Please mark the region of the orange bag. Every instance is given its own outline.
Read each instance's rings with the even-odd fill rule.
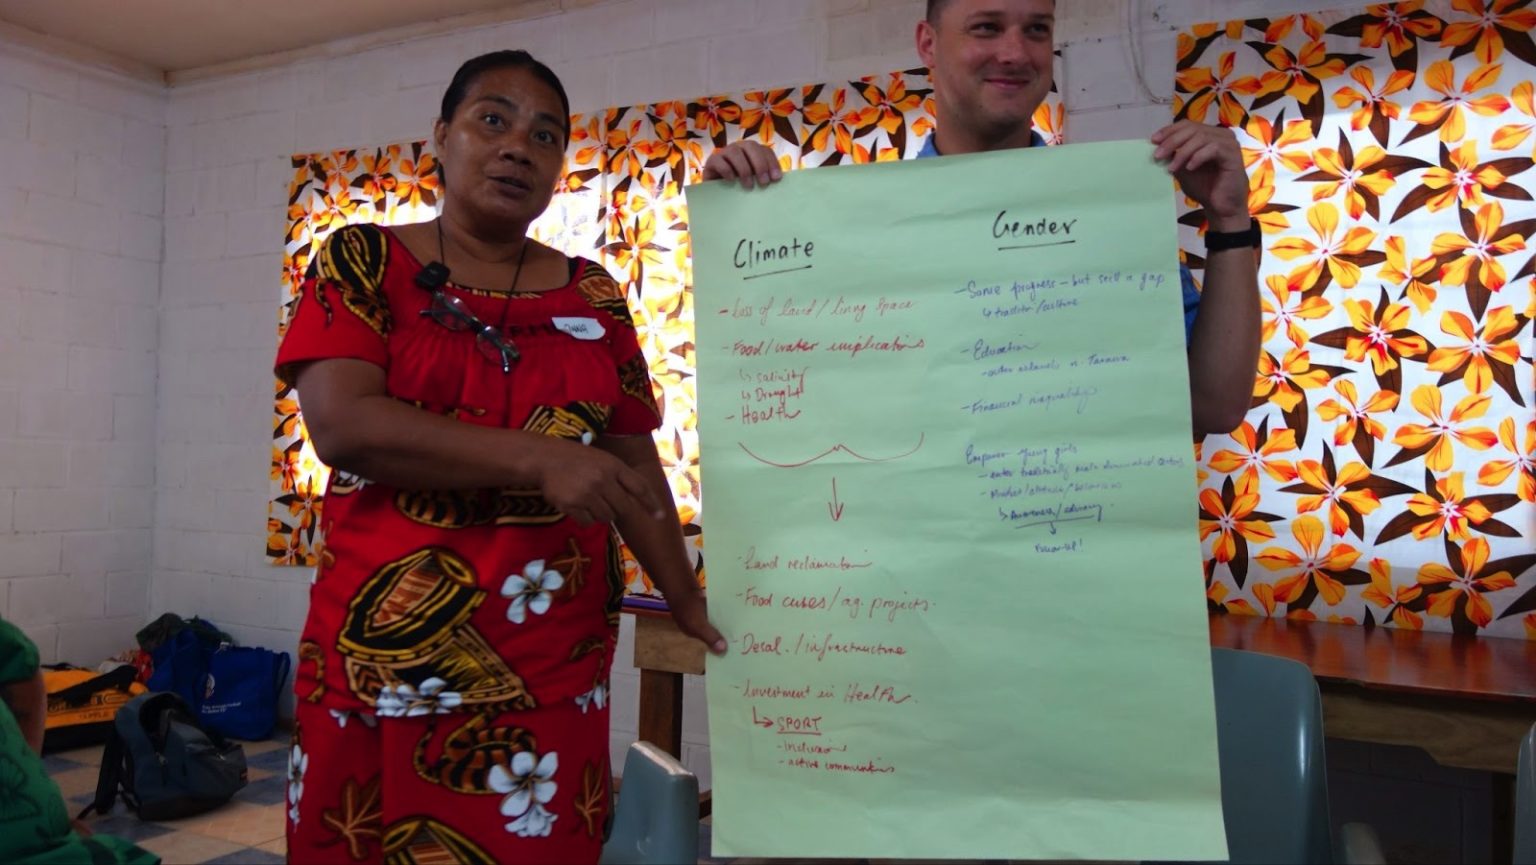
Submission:
[[[123,665],[107,673],[61,664],[42,667],[48,699],[43,750],[44,754],[105,743],[110,736],[116,711],[133,697],[147,692],[147,688],[136,680],[137,671],[133,665]]]

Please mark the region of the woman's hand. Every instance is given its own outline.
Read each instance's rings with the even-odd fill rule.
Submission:
[[[712,653],[723,656],[727,649],[727,642],[709,620],[704,597],[697,583],[694,569],[690,561],[676,510],[671,508],[665,512],[647,516],[631,512],[618,522],[617,527],[625,542],[666,600],[673,620],[682,633],[705,644]],[[670,503],[670,485],[662,469],[654,441],[650,435],[606,436],[598,440],[597,446],[634,471],[642,480],[647,481],[655,499]]]
[[[609,452],[562,439],[549,439],[547,454],[542,454],[539,486],[543,497],[555,508],[583,525],[617,522],[624,514],[642,513],[659,520],[665,513],[646,480],[639,472]]]
[[[771,149],[756,141],[741,140],[714,151],[704,163],[702,180],[739,180],[743,188],[749,190],[758,185],[765,187],[783,178],[783,173],[777,157]]]
[[[678,597],[668,596],[667,601],[669,610],[675,624],[682,633],[703,643],[711,653],[717,656],[723,656],[727,649],[727,641],[709,620],[706,601],[702,593],[694,591]]]

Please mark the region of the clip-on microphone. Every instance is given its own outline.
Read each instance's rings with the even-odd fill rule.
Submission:
[[[445,265],[437,261],[433,261],[425,266],[416,276],[414,282],[420,287],[429,291],[436,291],[442,288],[448,281],[450,271]]]

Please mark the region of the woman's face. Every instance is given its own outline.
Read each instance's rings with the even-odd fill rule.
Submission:
[[[558,95],[530,72],[519,67],[488,70],[473,80],[448,124],[439,119],[435,127],[435,144],[443,169],[447,200],[464,209],[469,217],[491,232],[503,226],[521,233],[548,205],[562,169],[565,147],[565,118]]]

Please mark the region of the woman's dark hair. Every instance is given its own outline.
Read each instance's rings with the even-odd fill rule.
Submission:
[[[529,72],[555,92],[561,104],[561,121],[566,143],[570,138],[570,110],[568,96],[559,78],[551,69],[524,50],[502,50],[481,55],[467,61],[459,67],[443,96],[441,106],[441,120],[448,124],[465,98],[469,88],[479,76],[487,72],[502,69],[521,69]]]

